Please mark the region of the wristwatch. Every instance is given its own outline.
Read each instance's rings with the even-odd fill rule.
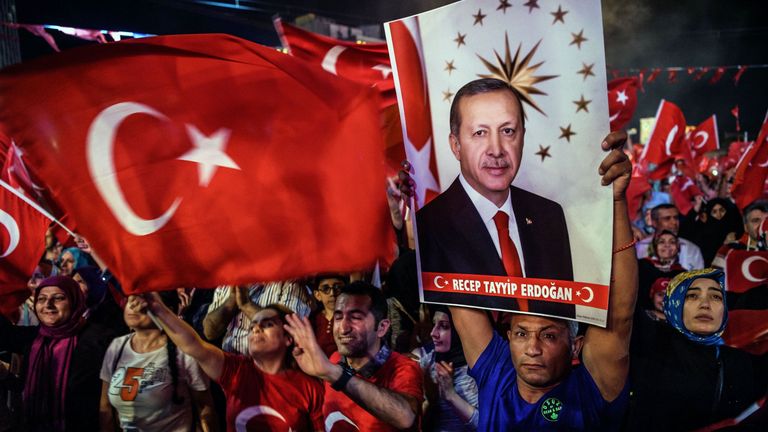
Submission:
[[[355,370],[348,365],[344,362],[340,362],[339,365],[342,369],[342,374],[331,386],[332,390],[340,391],[344,390],[348,382],[355,374]]]

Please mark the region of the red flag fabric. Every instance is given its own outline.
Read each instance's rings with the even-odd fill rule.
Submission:
[[[719,140],[716,115],[713,115],[698,125],[690,134],[688,138],[693,159],[695,164],[698,165],[703,155],[707,152],[719,150]]]
[[[713,75],[709,80],[709,84],[714,84],[720,81],[720,80],[723,76],[726,70],[724,67],[717,67]]]
[[[355,42],[343,41],[314,33],[286,23],[278,18],[274,20],[274,25],[283,45],[288,47],[290,54],[295,57],[320,66],[325,70],[338,76],[364,84],[376,86],[381,92],[383,107],[394,105],[397,101],[388,50],[386,43],[371,43],[359,44]]]
[[[756,141],[749,145],[739,160],[735,171],[731,188],[731,195],[740,209],[742,209],[763,195],[764,185],[768,176],[768,111],[767,113]]]
[[[678,70],[669,70],[668,73],[668,82],[672,83],[676,82]]]
[[[726,345],[743,350],[755,355],[762,355],[768,352],[768,310],[763,310],[738,309],[728,311],[728,324],[723,336]]]
[[[732,250],[727,254],[725,267],[726,279],[726,286],[728,291],[739,293],[745,292],[754,287],[768,282],[768,252],[756,251]]]
[[[641,160],[649,163],[659,165],[673,158],[674,155],[682,153],[686,124],[685,118],[679,107],[672,103],[662,99],[657,112],[654,126],[647,143],[641,156]]]
[[[0,312],[4,313],[17,307],[30,295],[27,284],[45,249],[45,236],[50,220],[10,190],[10,185],[4,184],[0,188]]]
[[[694,80],[698,81],[699,80],[709,71],[709,68],[707,67],[701,67],[694,77]]]
[[[0,132],[0,147],[5,148],[5,157],[0,174],[0,179],[8,184],[15,189],[23,191],[28,197],[38,197],[42,188],[35,183],[23,161],[21,153],[12,140]]]
[[[670,194],[681,215],[685,215],[689,213],[693,207],[693,202],[696,196],[703,196],[703,193],[692,179],[686,176],[676,176],[670,184]]]
[[[617,131],[623,129],[633,116],[637,105],[637,98],[638,80],[636,77],[611,80],[608,85],[609,118],[611,131]]]
[[[403,128],[406,154],[413,167],[412,175],[416,184],[416,204],[420,208],[440,193],[437,164],[434,148],[429,101],[422,61],[418,23],[413,23],[411,28],[401,21],[394,21],[387,27],[393,42],[393,63],[396,77],[404,95],[400,105],[400,114]]]
[[[283,22],[278,18],[274,20],[274,25],[283,45],[289,48],[290,55],[319,66],[331,73],[360,83],[377,87],[381,93],[383,129],[385,137],[387,160],[392,173],[399,171],[401,162],[406,159],[404,148],[401,124],[397,107],[397,99],[392,76],[388,50],[386,43],[373,43],[359,44],[352,42],[339,40],[304,30],[298,27]]]
[[[746,70],[747,70],[748,66],[740,66],[737,71],[733,78],[734,84],[734,86],[738,86],[738,84],[742,76]]]
[[[661,71],[661,69],[659,68],[655,68],[651,70],[651,72],[646,81],[648,83],[655,81],[655,80]]]
[[[740,132],[740,127],[739,110],[739,106],[737,105],[731,109],[731,113],[734,117],[736,122],[736,128],[737,132]]]
[[[372,267],[379,258],[388,258],[392,237],[386,201],[383,150],[376,90],[341,79],[276,50],[228,35],[184,35],[128,40],[111,44],[85,46],[4,69],[0,76],[0,120],[29,158],[29,166],[49,185],[62,207],[75,219],[82,233],[130,293],[187,286],[211,286],[286,279],[326,271],[347,271]]]
[[[635,163],[633,166],[631,181],[626,191],[628,206],[628,212],[633,221],[638,215],[638,213],[642,205],[644,196],[647,191],[651,190],[651,186],[647,175],[639,164]]]

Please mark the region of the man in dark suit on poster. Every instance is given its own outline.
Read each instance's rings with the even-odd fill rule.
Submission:
[[[418,245],[422,272],[474,274],[565,280],[574,280],[569,239],[562,207],[553,201],[511,185],[519,170],[522,158],[525,128],[523,106],[517,93],[504,82],[496,79],[480,79],[468,83],[457,92],[450,110],[450,143],[452,151],[460,164],[461,173],[449,188],[417,212]],[[574,305],[540,301],[518,302],[514,300],[463,294],[461,298],[479,307],[518,310],[574,318]],[[443,303],[454,303],[458,294],[425,292],[425,300]]]

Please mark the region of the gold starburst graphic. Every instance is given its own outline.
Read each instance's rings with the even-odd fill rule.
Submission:
[[[489,74],[477,74],[482,78],[496,78],[506,82],[520,94],[523,102],[529,105],[542,114],[546,115],[533,100],[532,95],[548,95],[534,86],[539,83],[558,77],[558,75],[534,76],[535,72],[545,61],[529,66],[531,60],[535,54],[541,40],[520,60],[520,55],[521,43],[519,45],[513,59],[512,59],[507,32],[505,32],[505,55],[503,60],[495,49],[494,53],[497,63],[495,65],[478,54],[477,56],[489,71]]]

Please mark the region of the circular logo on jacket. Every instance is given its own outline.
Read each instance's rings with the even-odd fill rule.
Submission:
[[[554,422],[559,420],[559,414],[563,407],[562,402],[556,398],[551,397],[546,399],[541,406],[541,414],[546,420]]]

